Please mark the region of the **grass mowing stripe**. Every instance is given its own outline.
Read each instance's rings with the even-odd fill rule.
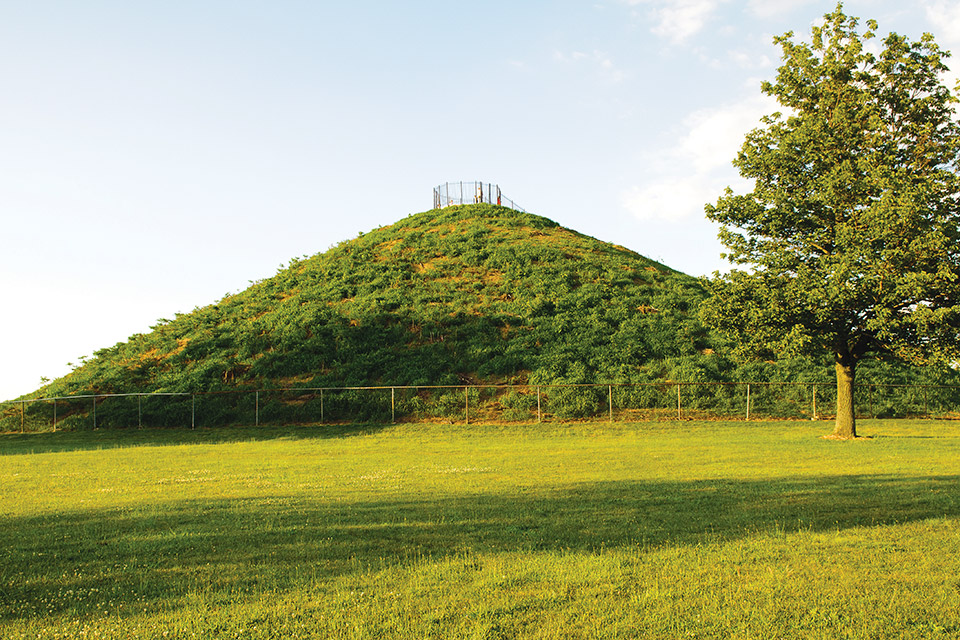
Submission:
[[[864,442],[839,443],[820,440],[823,423],[697,423],[646,425],[520,427],[408,425],[384,428],[222,430],[196,433],[148,431],[131,434],[49,434],[0,436],[0,479],[6,489],[0,503],[0,634],[4,637],[311,637],[829,637],[955,637],[960,634],[960,489],[960,428],[950,423],[865,422],[863,430],[876,436]]]

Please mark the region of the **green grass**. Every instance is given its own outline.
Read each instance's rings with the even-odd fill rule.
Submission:
[[[830,425],[801,422],[514,426],[425,425],[17,434],[0,435],[0,638],[254,638],[281,637],[394,638],[957,638],[960,625],[960,423],[866,420],[858,426],[871,439],[842,443],[820,439]]]

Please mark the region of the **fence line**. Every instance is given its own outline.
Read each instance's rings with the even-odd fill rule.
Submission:
[[[612,423],[618,415],[625,420],[661,419],[680,420],[700,417],[751,418],[768,417],[820,419],[829,415],[822,412],[824,400],[830,404],[834,383],[774,382],[692,382],[662,381],[643,383],[522,384],[478,385],[402,385],[269,388],[199,392],[149,392],[82,394],[0,402],[0,431],[17,431],[35,430],[54,429],[66,422],[72,428],[143,427],[145,420],[153,426],[220,426],[229,424],[294,423],[316,423],[358,421],[396,422],[398,418],[461,420],[465,423],[488,421],[542,421],[553,418],[605,418]],[[960,409],[960,385],[860,384],[861,417],[945,416]],[[136,398],[136,409],[122,401]],[[158,409],[152,399],[166,402]],[[673,409],[667,398],[675,393]],[[316,399],[319,411],[310,405]],[[389,398],[378,398],[389,390]]]

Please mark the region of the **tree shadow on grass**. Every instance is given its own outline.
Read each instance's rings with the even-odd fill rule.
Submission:
[[[40,516],[0,518],[0,621],[52,615],[97,616],[110,607],[117,613],[174,608],[181,597],[198,591],[227,602],[258,592],[275,592],[317,584],[371,568],[470,553],[547,552],[590,552],[620,548],[648,549],[734,540],[765,533],[801,530],[820,531],[911,522],[931,518],[960,516],[960,477],[841,476],[753,481],[727,480],[675,482],[602,482],[517,495],[442,496],[434,498],[337,502],[300,496],[177,502],[146,507],[52,513]]]
[[[194,444],[221,444],[237,442],[269,441],[278,439],[303,440],[341,438],[374,434],[391,426],[383,423],[351,423],[346,424],[289,425],[281,426],[239,426],[189,429],[179,428],[148,428],[104,429],[85,431],[65,431],[34,433],[12,433],[0,434],[0,456],[39,453],[64,452],[147,446],[174,446]]]

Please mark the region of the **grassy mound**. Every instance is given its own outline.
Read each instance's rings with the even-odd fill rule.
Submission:
[[[697,320],[697,309],[705,294],[699,281],[629,250],[562,227],[547,218],[480,203],[423,212],[341,243],[324,253],[293,261],[278,273],[216,303],[159,323],[152,330],[100,351],[74,371],[27,397],[156,392],[183,393],[322,387],[500,384],[627,384],[661,382],[774,382],[829,383],[832,379],[831,362],[734,363],[724,355],[729,351]],[[67,428],[138,425],[142,408],[139,400],[100,406],[95,420],[93,402],[22,407],[7,403],[0,413],[0,431],[44,429],[55,423]],[[859,371],[859,383],[957,382],[957,371],[895,367],[865,363]],[[931,402],[945,412],[958,408],[952,394],[914,391],[912,399],[893,399],[884,406],[871,397],[868,415],[916,415]],[[203,425],[253,422],[254,399],[235,396],[203,399]],[[551,411],[562,417],[590,416],[607,408],[605,393],[557,390],[551,391]],[[693,406],[727,415],[743,412],[738,391],[716,387],[696,390]],[[401,398],[400,414],[446,415],[462,400],[438,394],[436,398]],[[264,418],[277,423],[316,421],[299,406],[311,398],[295,396],[273,404]],[[150,425],[192,425],[194,407],[152,402]],[[344,419],[384,419],[358,394],[338,396]],[[515,414],[530,414],[529,397],[504,397],[498,392],[492,399]],[[793,416],[810,401],[790,397],[769,408],[770,415]],[[619,400],[618,407],[651,407],[647,393]]]
[[[322,254],[293,261],[273,277],[256,283],[245,291],[153,327],[153,331],[97,352],[94,358],[43,391],[46,395],[143,391],[206,391],[245,385],[262,387],[308,385],[437,384],[508,379],[541,382],[643,381],[662,374],[665,359],[699,356],[708,346],[707,334],[691,312],[704,295],[698,281],[628,250],[563,228],[546,218],[481,203],[424,212],[344,242]]]

